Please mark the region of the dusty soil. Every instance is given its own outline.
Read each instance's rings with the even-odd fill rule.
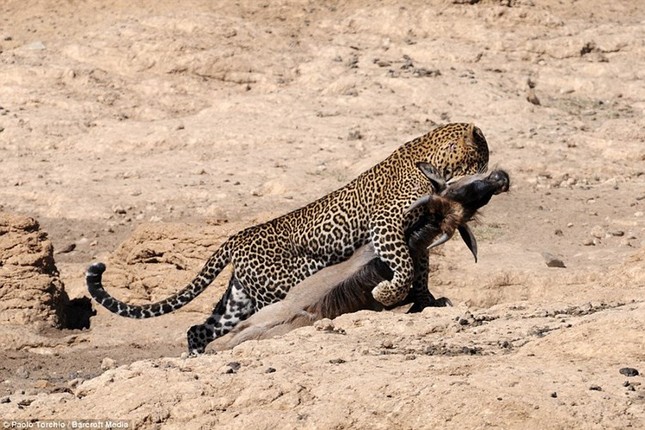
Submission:
[[[427,310],[418,316],[395,312],[346,314],[331,323],[297,330],[281,338],[243,344],[234,349],[189,360],[178,358],[185,349],[185,330],[206,318],[228,278],[222,273],[212,288],[178,313],[147,321],[125,320],[99,308],[88,330],[66,330],[14,323],[0,325],[0,417],[4,419],[122,419],[139,428],[645,428],[645,156],[645,6],[635,1],[416,1],[406,2],[202,1],[166,2],[4,0],[0,7],[0,211],[36,218],[51,241],[60,278],[70,299],[86,296],[83,273],[90,261],[107,261],[106,287],[117,296],[132,302],[154,301],[179,289],[229,234],[300,206],[344,184],[408,140],[448,121],[474,122],[485,132],[491,151],[491,164],[508,169],[513,180],[511,193],[494,199],[476,230],[481,256],[477,265],[464,247],[453,240],[432,256],[431,291],[451,299],[456,307]],[[544,252],[561,259],[566,267],[547,267]],[[639,377],[619,373],[625,367],[639,369]]]

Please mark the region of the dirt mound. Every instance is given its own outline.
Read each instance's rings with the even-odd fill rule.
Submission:
[[[208,258],[227,238],[231,233],[231,226],[201,225],[191,225],[175,223],[147,223],[138,227],[127,240],[120,245],[110,257],[104,277],[104,287],[116,297],[128,303],[138,304],[154,302],[165,298],[177,292],[190,281]],[[221,294],[226,285],[228,272],[218,277],[209,289]],[[214,304],[203,301],[198,310],[202,312],[209,312]],[[195,306],[189,306],[189,310],[195,310]]]
[[[0,408],[3,415],[15,418],[44,417],[51,419],[71,419],[82,410],[85,417],[127,418],[137,428],[327,428],[469,428],[474,423],[504,423],[504,428],[579,428],[581,422],[592,423],[599,428],[636,428],[645,418],[644,399],[640,385],[642,378],[621,376],[620,368],[643,365],[642,332],[645,325],[645,304],[575,307],[553,314],[538,307],[505,305],[472,314],[463,308],[424,311],[422,315],[362,312],[343,316],[324,326],[302,328],[272,341],[249,341],[229,351],[188,360],[169,358],[142,361],[112,369],[65,392],[46,396],[14,394]]]
[[[38,222],[30,217],[0,212],[0,324],[45,324],[51,326],[64,326],[66,321],[65,312],[68,300],[53,258],[53,246],[46,233],[41,230]]]

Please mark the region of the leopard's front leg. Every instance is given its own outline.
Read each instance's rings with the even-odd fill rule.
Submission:
[[[373,297],[379,302],[386,306],[392,306],[404,300],[410,290],[414,275],[414,266],[399,218],[389,219],[382,217],[374,221],[372,225],[372,236],[371,240],[374,246],[375,251],[382,261],[388,265],[393,273],[393,277],[391,281],[381,281],[372,291]]]

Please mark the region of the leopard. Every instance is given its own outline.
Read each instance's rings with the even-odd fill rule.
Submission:
[[[488,144],[480,128],[471,123],[450,123],[436,128],[403,144],[384,160],[364,172],[344,186],[302,207],[266,222],[249,227],[234,234],[211,255],[197,274],[184,288],[171,296],[155,303],[135,305],[125,303],[110,295],[101,284],[106,265],[101,262],[92,263],[86,271],[86,283],[90,294],[96,302],[115,314],[136,319],[155,317],[170,313],[184,306],[204,291],[226,266],[232,265],[232,273],[226,290],[204,323],[192,326],[187,333],[188,352],[191,357],[204,353],[208,344],[216,338],[224,335],[259,309],[283,299],[292,287],[323,268],[346,261],[363,245],[371,243],[375,253],[393,272],[392,279],[381,281],[372,291],[373,298],[387,307],[404,300],[412,289],[418,310],[433,305],[434,299],[428,290],[428,255],[421,256],[422,264],[415,264],[406,243],[405,230],[421,216],[421,210],[406,212],[409,205],[433,191],[432,185],[417,167],[420,162],[431,163],[445,179],[487,171],[489,156]]]

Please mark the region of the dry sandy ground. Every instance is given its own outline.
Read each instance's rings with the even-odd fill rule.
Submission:
[[[243,344],[233,350],[182,360],[188,326],[202,322],[223,290],[226,274],[196,301],[175,314],[147,321],[125,320],[98,308],[88,331],[36,329],[31,325],[0,325],[0,419],[122,419],[135,428],[536,428],[645,428],[645,114],[645,7],[641,1],[516,0],[387,2],[199,1],[167,2],[4,0],[0,5],[0,210],[37,218],[54,244],[56,264],[70,298],[85,296],[83,272],[92,260],[107,261],[106,286],[117,296],[133,302],[161,299],[181,287],[229,234],[294,209],[342,185],[404,143],[444,122],[473,121],[485,132],[491,151],[491,164],[506,168],[512,176],[512,193],[493,199],[476,231],[480,242],[480,263],[474,264],[466,249],[454,240],[432,257],[431,290],[452,299],[456,306],[412,315],[396,312],[347,314],[326,326],[304,328],[277,339]],[[560,257],[567,268],[547,267],[544,252]],[[627,366],[641,371],[631,378],[618,371]]]

